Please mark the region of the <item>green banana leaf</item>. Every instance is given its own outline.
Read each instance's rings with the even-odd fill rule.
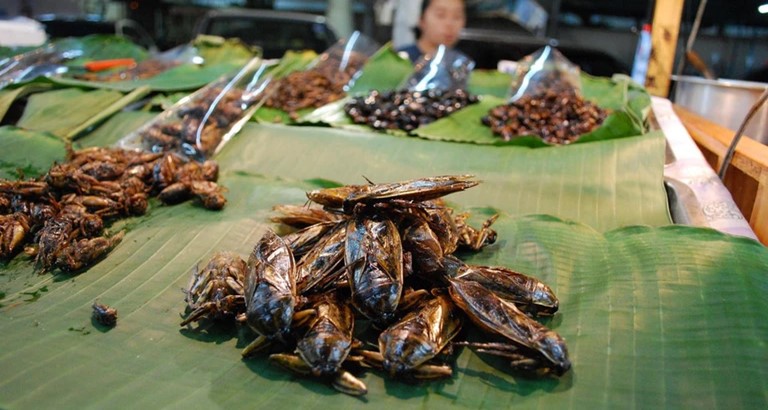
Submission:
[[[366,95],[372,90],[386,90],[395,89],[413,72],[413,67],[410,61],[399,56],[389,43],[378,50],[369,60],[364,67],[360,75],[349,90],[349,95],[355,96],[360,95]]]
[[[581,144],[562,149],[540,150],[521,147],[496,147],[473,144],[437,143],[420,139],[404,137],[384,137],[368,132],[358,132],[328,128],[248,124],[216,157],[230,169],[252,174],[271,175],[300,180],[307,178],[308,174],[346,184],[366,183],[364,177],[376,182],[395,181],[433,175],[471,173],[485,182],[474,191],[479,195],[467,198],[467,206],[496,208],[514,215],[545,213],[585,223],[603,231],[630,224],[667,225],[670,220],[663,183],[665,141],[663,135],[657,132],[638,137],[615,139],[592,144]]]
[[[101,146],[110,146],[115,144],[121,139],[142,126],[146,123],[153,120],[159,113],[153,112],[148,112],[135,111],[131,112],[122,112],[110,118],[87,135],[81,138],[76,141],[75,148],[81,148]]]
[[[125,95],[119,91],[100,89],[86,91],[75,88],[69,88],[37,93],[30,96],[22,116],[17,123],[18,127],[33,131],[43,131],[48,132],[67,140],[71,140],[87,129],[131,103],[141,98],[150,91],[145,86]]]
[[[416,129],[412,133],[420,137],[431,140],[476,143],[474,144],[525,146],[532,148],[552,146],[545,143],[538,137],[533,135],[516,137],[508,141],[504,141],[499,137],[493,134],[490,128],[482,124],[481,118],[488,114],[489,110],[506,102],[505,99],[489,96],[482,96],[480,102],[466,107],[449,116]],[[582,135],[574,144],[640,135],[645,131],[645,127],[636,118],[632,113],[625,111],[615,111],[606,118],[601,126],[589,133]]]
[[[50,134],[38,132],[33,132],[10,126],[2,126],[0,130],[0,171],[0,178],[4,179],[15,180],[20,177],[29,178],[36,177],[45,173],[55,161],[62,161],[65,157],[65,145],[63,141]]]
[[[149,54],[147,50],[140,46],[121,36],[101,34],[94,34],[81,37],[72,37],[56,39],[41,46],[35,47],[17,47],[13,48],[5,47],[0,47],[0,58],[11,57],[35,50],[39,48],[44,48],[51,44],[55,45],[57,50],[61,52],[77,52],[81,53],[77,57],[68,59],[65,63],[72,66],[81,66],[83,63],[94,60],[101,60],[119,58],[132,58],[138,61],[141,61],[147,58]]]
[[[32,46],[16,46],[12,47],[4,46],[0,46],[0,58],[7,58],[11,57],[27,52],[34,50],[34,49],[38,47]]]
[[[581,224],[544,215],[513,218],[504,212],[495,224],[500,240],[476,255],[463,255],[470,263],[508,266],[548,282],[560,299],[560,311],[547,325],[565,338],[573,368],[560,379],[528,379],[509,371],[506,361],[458,348],[453,377],[444,381],[414,385],[386,378],[375,370],[360,376],[370,390],[363,400],[336,392],[323,381],[297,377],[268,364],[265,356],[243,361],[239,351],[254,335],[231,326],[204,326],[196,330],[178,327],[185,304],[183,291],[195,267],[219,250],[230,250],[246,256],[269,225],[270,207],[283,203],[302,204],[310,184],[226,170],[222,182],[230,189],[228,206],[221,212],[206,211],[189,203],[166,208],[153,202],[150,214],[119,227],[129,231],[119,246],[104,260],[79,276],[36,274],[25,257],[17,257],[2,269],[0,321],[0,408],[94,408],[115,407],[272,408],[277,407],[372,408],[611,408],[617,405],[641,408],[765,408],[768,374],[765,366],[767,329],[761,316],[766,308],[768,249],[755,242],[699,228],[634,226],[601,233]],[[90,322],[91,305],[95,300],[118,309],[118,326],[104,330]],[[359,331],[368,327],[365,322],[358,322]]]
[[[585,99],[592,101],[602,108],[612,111],[601,126],[589,133],[583,135],[574,143],[583,143],[601,140],[639,135],[647,130],[644,121],[650,108],[650,98],[644,89],[637,87],[627,76],[616,76],[612,79],[595,77],[582,74],[582,93]],[[426,139],[468,142],[497,145],[523,145],[531,147],[548,146],[535,136],[522,136],[506,142],[494,135],[490,128],[482,124],[481,120],[491,108],[506,103],[504,99],[484,96],[481,103],[466,107],[449,116],[416,129],[413,134]]]
[[[437,143],[416,138],[400,137],[383,138],[370,132],[314,127],[299,127],[248,123],[221,151],[216,160],[230,169],[250,174],[277,176],[300,180],[308,178],[309,170],[317,177],[345,184],[365,183],[365,178],[380,182],[417,178],[429,175],[472,173],[485,182],[474,190],[482,193],[483,200],[470,200],[467,206],[496,208],[517,215],[544,213],[581,222],[603,231],[630,224],[665,225],[671,223],[663,181],[665,141],[661,133],[655,132],[642,136],[572,146],[567,149],[538,150],[525,147],[496,147],[472,144]],[[110,145],[153,117],[148,113],[120,113],[89,135],[77,140],[78,146]]]
[[[37,84],[28,84],[12,89],[0,90],[0,121],[4,118],[14,101],[33,93],[49,89],[51,85],[45,84],[35,83]]]
[[[494,70],[488,70],[474,69],[471,73],[468,83],[468,89],[471,94],[480,95],[487,95],[502,98],[506,98],[508,94],[508,90],[513,78],[510,74],[505,73]]]
[[[207,211],[192,203],[166,207],[153,200],[148,215],[115,223],[109,232],[127,231],[125,238],[108,257],[80,275],[37,274],[27,256],[20,255],[0,267],[0,408],[198,407],[203,408],[268,408],[281,405],[343,408],[374,407],[550,408],[642,407],[766,407],[765,339],[768,333],[759,316],[766,307],[768,249],[755,242],[705,229],[669,226],[662,180],[664,140],[659,133],[550,150],[443,143],[324,128],[250,124],[217,155],[229,203],[222,212]],[[332,183],[364,183],[363,176],[380,182],[447,173],[474,173],[483,184],[446,198],[456,208],[473,212],[473,224],[497,212],[498,241],[477,254],[460,254],[471,263],[508,266],[537,277],[551,285],[561,301],[559,314],[546,323],[566,339],[574,368],[560,379],[528,379],[509,371],[506,362],[465,349],[458,350],[452,379],[412,386],[369,371],[362,378],[370,392],[361,400],[338,393],[322,381],[293,376],[260,358],[242,361],[239,351],[254,335],[233,326],[206,326],[197,330],[178,327],[185,304],[183,291],[194,268],[218,250],[231,250],[245,256],[269,226],[274,204],[305,204],[305,191]],[[48,162],[64,151],[60,140],[7,127],[0,129],[0,143],[13,145],[18,157],[8,159],[19,164],[41,151]],[[78,144],[108,143],[149,113],[120,113]],[[110,330],[94,325],[89,317],[94,300],[118,309],[118,326]]]
[[[124,91],[129,91],[145,86],[154,91],[170,92],[197,89],[225,75],[235,72],[251,58],[256,55],[256,51],[237,39],[206,38],[194,40],[192,44],[197,47],[199,55],[203,58],[203,64],[185,63],[146,79],[114,82],[107,82],[89,81],[66,77],[54,77],[42,79],[36,81],[48,81],[63,86],[105,89]]]
[[[147,50],[124,37],[113,35],[94,34],[81,37],[73,37],[54,40],[52,43],[56,45],[58,49],[65,50],[78,50],[83,51],[81,55],[66,62],[67,65],[77,66],[93,60],[102,60],[120,58],[132,58],[137,61],[141,61],[147,58],[149,54]]]

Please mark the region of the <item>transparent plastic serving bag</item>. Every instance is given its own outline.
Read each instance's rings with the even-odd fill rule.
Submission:
[[[0,90],[10,85],[26,81],[31,80],[37,77],[59,74],[64,68],[61,64],[68,60],[79,57],[84,53],[79,49],[68,49],[57,44],[48,44],[27,52],[0,60]]]
[[[295,71],[281,78],[272,84],[266,106],[283,110],[294,116],[298,110],[306,108],[317,108],[345,97],[347,92],[362,72],[363,67],[371,56],[379,49],[379,45],[373,40],[359,32],[354,32],[349,38],[341,40],[320,55],[304,71]]]
[[[118,141],[118,146],[127,149],[139,149],[152,152],[176,152],[198,161],[204,161],[219,151],[242,127],[264,101],[266,87],[271,82],[271,75],[267,74],[267,69],[272,64],[258,57],[252,59],[234,75],[223,77],[209,84],[192,94],[188,95],[144,125],[137,130]]]
[[[358,31],[354,31],[348,38],[340,40],[324,52],[309,66],[308,70],[313,70],[321,72],[330,78],[332,82],[343,84],[344,91],[348,91],[362,72],[362,68],[367,62],[369,58],[377,52],[380,47],[377,42]]]
[[[101,82],[135,81],[153,77],[181,65],[188,64],[200,65],[204,63],[204,59],[199,55],[199,51],[197,47],[190,43],[186,43],[163,52],[154,54],[150,57],[130,67],[117,70],[111,70],[103,72],[90,72],[73,76],[79,79],[90,81]]]
[[[538,95],[550,90],[558,92],[565,91],[573,91],[576,95],[580,95],[581,86],[580,77],[580,68],[565,57],[555,47],[547,46],[525,57],[518,62],[515,78],[510,86],[509,95],[509,101],[513,102],[527,95]]]
[[[476,63],[467,56],[455,50],[449,48],[440,44],[434,53],[425,55],[420,58],[414,66],[414,70],[410,77],[406,79],[400,88],[412,91],[425,91],[433,89],[446,90],[466,89],[469,77]]]

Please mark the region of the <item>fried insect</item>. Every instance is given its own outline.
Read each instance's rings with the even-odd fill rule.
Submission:
[[[13,256],[22,248],[25,241],[30,230],[29,218],[23,213],[17,212],[10,215],[0,215],[0,259],[7,259]]]
[[[472,265],[467,264],[452,256],[447,256],[443,261],[448,276],[462,280],[476,282],[502,299],[512,303],[523,312],[532,316],[551,316],[558,310],[559,302],[555,294],[549,286],[535,278],[504,267],[496,267]]]
[[[313,307],[314,314],[304,336],[298,341],[296,351],[297,355],[281,353],[270,355],[269,360],[273,363],[281,366],[301,375],[331,378],[334,388],[347,394],[357,396],[367,394],[367,389],[364,383],[342,368],[342,364],[346,361],[353,346],[354,315],[351,307],[335,293],[322,295]]]
[[[321,208],[307,206],[291,205],[278,205],[272,208],[281,215],[271,218],[275,222],[279,222],[291,226],[302,228],[325,222],[338,222],[343,218],[338,214],[330,212]]]
[[[107,305],[96,302],[94,302],[92,306],[92,319],[98,323],[105,326],[110,327],[115,327],[117,320],[117,310]]]
[[[468,346],[480,352],[508,358],[513,369],[540,376],[565,374],[571,366],[563,338],[528,316],[547,316],[556,313],[559,303],[549,287],[536,279],[505,268],[466,264],[452,255],[460,248],[477,251],[494,242],[497,235],[491,226],[499,216],[489,217],[479,229],[468,225],[468,213],[455,214],[441,197],[478,184],[468,175],[425,178],[386,184],[351,185],[308,192],[308,197],[319,206],[280,206],[273,208],[282,215],[272,220],[300,229],[280,237],[271,230],[260,239],[249,259],[245,293],[245,321],[259,336],[242,352],[244,358],[270,347],[284,350],[269,356],[269,361],[300,375],[324,379],[339,391],[356,396],[366,394],[367,386],[350,371],[377,367],[394,379],[418,382],[452,377],[450,358],[453,346]],[[479,341],[456,341],[466,315],[483,332]],[[378,331],[378,351],[361,350],[362,342],[372,343],[369,333]],[[354,333],[354,321],[370,324],[366,331]]]
[[[444,378],[452,376],[452,370],[449,366],[432,364],[428,363],[444,350],[461,329],[462,324],[459,313],[448,296],[443,293],[426,302],[417,310],[413,311],[381,333],[378,340],[379,352],[361,351],[360,354],[373,365],[383,368],[390,377],[421,380],[428,380]]]
[[[345,213],[351,213],[357,204],[371,204],[393,200],[414,201],[427,201],[435,199],[476,186],[480,182],[473,179],[473,175],[446,175],[408,180],[400,182],[363,185],[351,185],[342,187],[314,190],[307,193],[307,197],[312,201],[329,208],[336,209],[342,208]]]
[[[50,189],[48,184],[43,181],[14,181],[0,180],[0,193],[15,195],[19,195],[25,197],[41,197],[47,195]]]
[[[69,272],[77,272],[92,264],[104,256],[116,246],[122,239],[124,235],[123,230],[117,234],[111,237],[99,237],[87,239],[82,239],[65,248],[57,257],[56,264],[62,271]]]
[[[248,259],[245,286],[246,320],[250,328],[257,332],[259,336],[241,352],[243,357],[248,357],[268,346],[273,339],[284,343],[289,339],[291,326],[298,297],[296,287],[296,265],[292,254],[285,241],[272,231],[268,230],[255,246]]]
[[[392,221],[386,219],[378,221],[359,213],[348,222],[346,231],[345,250],[345,263],[348,268],[348,280],[352,295],[353,306],[363,315],[380,325],[385,325],[394,319],[403,289],[403,259],[402,244],[398,230]]]
[[[346,233],[346,223],[338,223],[321,238],[310,251],[305,254],[297,263],[297,283],[298,291],[303,294],[321,292],[329,289],[344,276],[345,247]]]
[[[537,376],[553,375],[561,376],[571,368],[565,343],[560,335],[527,316],[511,303],[505,301],[478,283],[460,279],[451,279],[449,290],[452,299],[459,308],[464,311],[471,321],[487,332],[503,337],[508,342],[494,343],[481,343],[463,342],[458,344],[477,348],[478,352],[486,353],[510,359],[510,364],[513,369]]]
[[[414,270],[426,274],[444,271],[443,263],[444,251],[439,238],[426,221],[422,220],[418,220],[406,228],[402,237],[403,247],[412,254]]]
[[[201,270],[196,266],[186,293],[186,297],[188,316],[180,323],[181,327],[204,318],[214,320],[220,320],[233,317],[245,312],[245,301],[243,285],[247,268],[245,261],[233,252],[219,252],[213,255],[205,267]]]
[[[318,223],[288,234],[283,236],[283,238],[290,248],[295,258],[300,258],[311,250],[322,239],[324,235],[332,229],[339,223],[346,224],[346,220],[342,222],[330,222]]]
[[[119,218],[142,215],[147,211],[149,194],[156,194],[169,185],[181,182],[184,193],[190,197],[198,197],[206,208],[221,209],[226,203],[224,189],[213,182],[218,176],[218,165],[211,160],[201,164],[173,154],[147,153],[120,149],[97,147],[75,151],[69,146],[65,162],[53,164],[46,174],[35,180],[8,181],[0,179],[0,258],[8,258],[24,247],[25,253],[34,258],[36,267],[41,272],[51,271],[56,268],[66,271],[79,271],[98,260],[118,243],[121,235],[110,238],[101,236],[106,222]]]
[[[176,204],[187,200],[193,197],[197,197],[206,209],[219,210],[223,208],[226,203],[226,199],[223,194],[224,190],[222,187],[211,181],[199,180],[193,180],[174,183],[168,186],[158,194],[158,198],[166,204]]]

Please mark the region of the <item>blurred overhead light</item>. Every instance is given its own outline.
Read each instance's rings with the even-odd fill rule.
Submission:
[[[758,8],[759,13],[764,14],[768,13],[768,3],[767,3],[760,5]]]

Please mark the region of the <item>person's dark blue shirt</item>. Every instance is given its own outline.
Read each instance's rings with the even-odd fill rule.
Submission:
[[[397,50],[398,54],[403,53],[407,53],[408,57],[414,65],[422,55],[421,51],[415,43],[411,45],[402,47]]]
[[[406,53],[412,64],[415,64],[423,55],[422,51],[418,47],[415,43],[411,45],[402,47],[397,50],[397,54]],[[460,51],[454,48],[453,50],[457,55],[465,58],[470,59],[470,58]]]

